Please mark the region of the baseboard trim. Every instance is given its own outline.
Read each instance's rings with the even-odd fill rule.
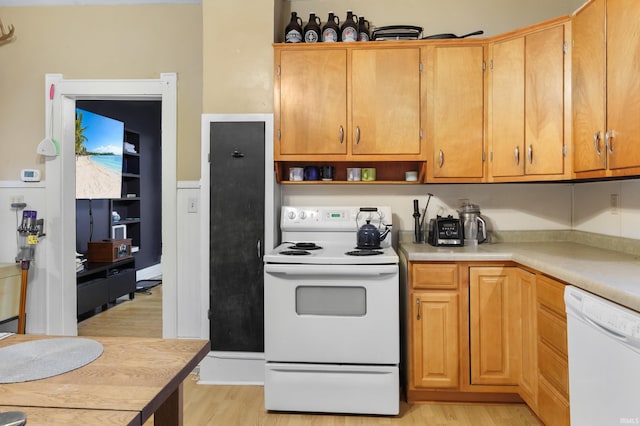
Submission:
[[[136,271],[136,281],[154,279],[162,276],[162,269],[161,264],[156,264]]]
[[[251,352],[234,352],[212,351],[204,358],[200,364],[198,384],[223,385],[264,385],[264,369],[265,361],[263,353]]]

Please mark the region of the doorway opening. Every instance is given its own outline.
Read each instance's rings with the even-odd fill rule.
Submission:
[[[175,305],[167,302],[176,298],[177,261],[176,250],[176,218],[177,214],[176,197],[176,122],[177,118],[176,91],[176,74],[162,74],[158,80],[66,80],[59,74],[47,74],[46,79],[47,94],[52,84],[55,90],[51,112],[47,112],[46,127],[52,125],[54,138],[60,142],[60,155],[46,160],[47,190],[47,214],[49,218],[49,229],[44,244],[46,252],[45,284],[45,328],[47,334],[77,335],[76,311],[77,307],[75,260],[76,235],[75,186],[75,110],[77,101],[101,100],[114,101],[159,101],[161,105],[161,126],[162,144],[161,163],[162,177],[161,206],[162,214],[161,237],[162,245],[161,251],[163,290],[162,315],[163,337],[175,337],[177,328],[177,314]]]

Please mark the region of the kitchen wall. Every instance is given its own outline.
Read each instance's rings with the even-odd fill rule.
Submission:
[[[147,4],[149,5],[0,7],[0,16],[5,27],[11,24],[15,27],[15,40],[0,46],[2,69],[0,73],[0,144],[3,152],[12,154],[0,156],[0,181],[18,181],[21,168],[39,168],[45,174],[43,158],[36,154],[37,145],[45,136],[45,78],[45,73],[62,73],[67,79],[158,79],[161,72],[177,72],[178,78],[177,170],[181,179],[199,179],[200,117],[202,106],[202,17],[200,4]]]
[[[329,185],[308,187],[297,185],[282,185],[283,204],[292,205],[390,205],[394,214],[394,230],[413,230],[413,200],[418,198],[421,211],[425,206],[430,192],[433,196],[428,207],[427,218],[432,218],[436,215],[457,215],[456,209],[460,206],[460,199],[466,199],[475,204],[479,204],[483,215],[489,221],[488,226],[490,230],[544,230],[571,229],[572,194],[573,184],[508,184],[428,185],[351,185]]]
[[[640,179],[629,179],[616,181],[581,183],[575,185],[574,193],[573,220],[573,229],[577,230],[636,239],[640,239]],[[618,207],[611,202],[611,195],[617,195],[618,201]]]
[[[282,43],[284,28],[290,19],[290,11],[296,11],[305,23],[308,21],[309,13],[314,11],[321,19],[323,26],[327,19],[328,12],[332,11],[343,21],[346,16],[346,10],[351,9],[356,15],[365,17],[372,27],[403,24],[423,27],[423,35],[450,33],[460,35],[483,29],[486,35],[492,36],[573,12],[585,1],[581,0],[542,0],[534,1],[488,0],[483,1],[471,0],[446,1],[438,0],[397,0],[393,2],[386,0],[353,0],[346,2],[339,0],[275,0],[279,5],[277,41]]]

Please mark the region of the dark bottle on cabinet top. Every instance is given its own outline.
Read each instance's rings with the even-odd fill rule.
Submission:
[[[310,12],[309,20],[307,24],[304,28],[304,41],[307,43],[314,43],[320,41],[321,31],[320,23],[321,24],[320,18],[316,16],[314,12]]]
[[[353,14],[351,10],[347,10],[347,16],[341,28],[341,38],[343,42],[354,42],[358,40],[358,30],[356,20],[358,17]]]
[[[339,28],[340,21],[338,17],[334,15],[334,14],[331,10],[328,15],[327,21],[323,28],[322,33],[322,42],[336,42],[340,41],[340,26]]]
[[[285,30],[285,43],[299,43],[303,41],[302,19],[298,17],[296,12],[291,12],[291,19]]]
[[[358,28],[359,29],[358,36],[358,41],[370,41],[370,30],[369,21],[365,20],[363,16],[359,17]]]

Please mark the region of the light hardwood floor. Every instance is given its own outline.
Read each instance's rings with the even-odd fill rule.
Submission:
[[[410,405],[401,402],[401,413],[395,417],[375,416],[282,413],[268,412],[264,409],[263,389],[259,386],[226,386],[197,384],[198,377],[195,371],[184,381],[184,426],[243,426],[247,425],[262,426],[350,426],[389,425],[412,426],[422,425],[463,426],[528,426],[541,424],[525,404],[451,404],[435,403]],[[162,331],[161,321],[162,285],[150,289],[150,294],[138,293],[133,301],[126,300],[107,310],[79,323],[78,334],[85,336],[138,336],[161,337]],[[152,426],[153,422],[151,418],[144,426]]]

